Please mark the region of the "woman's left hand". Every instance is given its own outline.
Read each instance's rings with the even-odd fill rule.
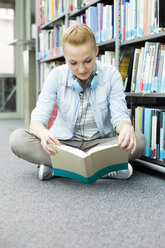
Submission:
[[[119,147],[126,150],[127,151],[131,149],[131,154],[133,154],[135,152],[136,148],[136,141],[135,134],[133,126],[129,123],[125,122],[121,123],[119,123],[116,128],[119,134],[118,139],[118,143]]]

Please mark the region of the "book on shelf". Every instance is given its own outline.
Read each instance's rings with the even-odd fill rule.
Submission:
[[[87,8],[85,12],[86,16],[86,23],[90,28],[95,36],[96,39],[97,34],[98,26],[97,28],[98,21],[97,23],[98,16],[98,12],[97,7],[93,6],[92,6],[88,8]]]
[[[164,28],[165,26],[165,14],[164,16],[165,10],[165,1],[163,0],[157,0],[157,20],[158,26]]]
[[[96,38],[96,41],[97,43],[109,40],[113,38],[114,38],[114,5],[105,5],[101,3],[98,3],[96,7],[88,7],[90,8],[86,9],[85,15],[86,13],[86,24],[90,27],[94,34]]]
[[[148,0],[144,0],[143,3],[143,7],[142,11],[143,15],[143,34],[146,35],[147,35],[147,18],[149,10],[148,7]]]
[[[165,91],[165,43],[155,42],[145,42],[145,46],[140,48],[135,48],[134,50],[134,54],[130,53],[130,63],[128,69],[127,78],[126,76],[125,90],[127,92],[137,92],[135,93],[144,92],[157,92],[164,93]]]
[[[88,184],[93,183],[98,179],[99,179],[106,174],[113,171],[128,169],[128,152],[120,148],[117,144],[117,140],[116,137],[113,141],[98,145],[85,152],[79,149],[69,146],[63,144],[57,147],[57,151],[55,155],[51,155],[51,160],[54,173],[57,176],[66,177],[74,179]]]
[[[151,51],[152,47],[152,45],[149,49],[150,51],[148,52],[147,51],[146,58],[144,72],[142,82],[142,88],[140,89],[142,93],[143,92],[148,92],[150,91],[149,87],[150,89],[149,85],[150,83],[149,81],[151,70],[150,71],[151,59],[151,55],[150,50]],[[142,69],[143,71],[143,68]]]
[[[157,33],[163,31],[164,31],[165,25],[165,5],[164,0],[122,0],[120,1],[121,9],[121,13],[120,11],[121,19],[121,41],[132,39],[146,35],[150,35],[152,33]]]
[[[131,86],[132,72],[133,67],[134,55],[134,50],[132,50],[130,55],[130,59],[128,69],[127,75],[125,80],[124,89],[125,92],[130,92],[131,90]]]
[[[156,142],[156,159],[158,159],[159,161],[160,157],[160,136],[162,125],[162,116],[161,111],[157,111],[157,127]]]
[[[156,44],[153,42],[145,42],[145,46],[143,60],[142,67],[141,76],[140,83],[140,87],[139,91],[142,92],[143,92],[144,88],[144,82],[147,82],[145,81],[146,79],[148,71],[149,73],[148,69],[150,57],[149,55],[150,47]]]
[[[97,43],[113,39],[115,35],[114,32],[114,5],[100,3],[96,3],[96,6],[90,6],[81,14],[76,15],[76,16],[68,21],[69,26],[79,23],[83,23],[88,25],[91,29],[95,36]],[[64,17],[58,23],[48,30],[42,30],[39,35],[40,45],[40,58],[38,59],[43,59],[50,56],[51,57],[60,55],[62,50],[61,45],[62,36],[65,31],[66,27],[64,23]],[[54,20],[63,13],[66,3],[62,0],[57,1],[53,0],[45,1],[47,0],[37,0],[37,24],[40,29],[42,25],[46,24]],[[86,2],[78,0],[76,1],[69,0],[69,7],[71,12],[76,9],[79,9],[90,2],[84,1]]]
[[[61,0],[55,1],[57,0],[37,0],[37,25],[40,26],[44,25],[48,23],[58,17],[62,14],[64,14],[65,7],[66,1]]]
[[[143,133],[146,138],[147,142],[146,147],[144,154],[144,156],[152,158],[157,160],[164,161],[165,161],[165,109],[154,108],[150,108],[140,107],[140,106],[135,109],[135,130],[140,132]]]
[[[129,14],[125,14],[128,13],[128,4],[129,0],[121,0],[121,5],[122,5],[121,9],[123,10],[123,13],[121,13],[121,16],[123,19],[121,23],[122,23],[123,27],[121,27],[121,36],[124,42],[126,39],[126,35],[127,37],[126,32],[126,27],[128,23],[127,19],[128,15]]]
[[[134,126],[135,124],[135,130],[141,133],[143,133],[143,119],[144,121],[143,116],[143,107],[142,106],[138,106],[137,108],[136,106],[135,115],[135,119],[134,124],[135,122]]]
[[[103,16],[102,18],[103,14],[102,15],[103,11],[103,4],[102,3],[98,3],[97,6],[98,15],[96,16],[98,16],[97,21],[97,25],[98,29],[96,35],[96,42],[99,43],[101,42],[101,32],[103,23],[102,25]]]
[[[160,128],[159,126],[160,130],[160,140],[159,144],[160,142],[159,148],[160,150],[159,155],[160,157],[158,158],[162,161],[165,161],[165,112],[161,112],[160,117]]]
[[[36,5],[37,11],[37,27],[40,28],[41,22],[41,1],[39,0],[37,0],[37,7]]]
[[[103,54],[99,54],[98,56],[98,60],[104,63],[105,63],[115,66],[115,52],[113,51],[104,51],[104,53]]]
[[[122,77],[123,84],[125,87],[125,81],[127,76],[128,68],[130,60],[130,57],[126,55],[123,55],[121,59],[120,66],[120,73]],[[115,58],[115,55],[114,56]]]
[[[144,111],[145,111],[144,114],[145,117],[144,122],[144,136],[146,137],[147,143],[145,149],[144,155],[150,157],[150,147],[151,133],[151,129],[152,131],[151,126],[152,128],[151,123],[151,110],[149,108],[145,108]]]
[[[164,76],[163,69],[164,57],[165,53],[164,52],[165,44],[163,43],[156,43],[155,55],[154,56],[153,71],[152,80],[151,91],[154,92],[161,92],[161,93],[165,92],[165,89],[163,84]]]
[[[140,89],[140,84],[141,76],[142,68],[144,53],[144,47],[141,47],[141,49],[139,57],[138,65],[136,79],[135,88],[135,92],[138,92]]]
[[[73,12],[74,7],[73,6],[73,1],[72,0],[68,0],[69,2],[69,11],[70,13]]]
[[[52,69],[60,65],[64,64],[64,61],[62,60],[55,60],[57,61],[52,61],[48,63],[41,63],[40,66],[40,90],[42,89],[43,85],[45,82],[48,76],[48,75]]]
[[[132,71],[131,86],[131,92],[135,92],[136,82],[138,67],[139,63],[139,59],[141,50],[142,49],[136,48],[134,54],[134,58]]]
[[[150,153],[152,158],[156,159],[156,144],[157,128],[157,110],[153,109],[151,111],[151,126],[152,126],[151,131],[151,135],[150,146],[150,150],[151,148]]]
[[[114,38],[114,5],[106,4],[106,5],[102,3],[97,3],[96,6],[89,6],[85,11],[85,13],[79,15],[74,18],[75,19],[69,20],[69,26],[73,25],[77,23],[83,23],[88,25],[91,29],[95,36],[97,44],[98,43],[103,42]]]
[[[62,55],[62,37],[64,33],[66,28],[63,21],[57,25],[55,25],[53,29],[49,30],[43,30],[39,33],[40,53],[40,59],[50,58],[56,56]]]
[[[72,12],[77,10],[83,7],[84,6],[88,5],[91,1],[92,0],[68,0],[69,2],[69,10],[72,14]]]

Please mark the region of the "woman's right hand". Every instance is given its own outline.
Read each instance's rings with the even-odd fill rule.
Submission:
[[[54,155],[56,153],[56,149],[57,145],[60,145],[60,143],[56,137],[51,133],[49,129],[46,128],[42,122],[38,121],[32,121],[29,128],[31,132],[32,133],[41,140],[41,144],[44,150],[50,155]]]
[[[48,129],[44,129],[42,134],[41,137],[41,144],[44,150],[50,155],[54,155],[56,152],[56,148],[59,144],[60,146],[60,143],[58,139],[56,139],[56,138]]]

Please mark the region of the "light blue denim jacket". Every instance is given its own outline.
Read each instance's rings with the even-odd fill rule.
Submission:
[[[80,102],[79,93],[74,90],[73,84],[73,80],[72,73],[67,64],[59,66],[51,71],[44,85],[38,100],[35,108],[32,112],[31,117],[31,121],[39,120],[47,126],[50,116],[52,110],[55,102],[57,96],[58,114],[55,121],[50,130],[56,137],[58,139],[70,139],[73,137],[74,129],[78,113]],[[121,76],[117,69],[110,65],[102,63],[97,60],[98,83],[97,87],[94,89],[87,88],[86,91],[93,111],[93,115],[97,125],[99,131],[102,137],[111,137],[115,136],[115,128],[119,122],[123,121],[127,121],[131,122],[127,109]]]

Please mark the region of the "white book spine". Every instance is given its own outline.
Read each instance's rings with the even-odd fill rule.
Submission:
[[[126,18],[126,28],[125,26],[126,30],[126,40],[128,40],[128,36],[129,22],[129,15],[128,17],[129,13],[129,4],[130,3],[126,2],[126,14],[125,12]]]
[[[120,10],[121,15],[121,19],[120,28],[121,40],[123,40],[123,30],[124,16],[124,5],[122,4],[122,0],[121,1],[121,12]]]
[[[149,71],[150,63],[150,55],[151,54],[147,53],[146,60],[145,70],[144,75],[144,85],[143,92],[146,92],[148,88],[147,84],[148,84]]]

